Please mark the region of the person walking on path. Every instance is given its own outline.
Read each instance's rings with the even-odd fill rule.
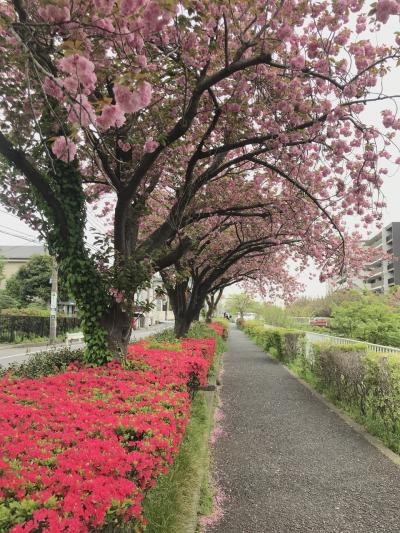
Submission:
[[[400,469],[292,376],[281,364],[269,357],[241,332],[233,328],[230,333],[228,354],[224,359],[224,373],[221,397],[224,414],[221,434],[214,447],[215,479],[225,497],[222,519],[206,528],[206,533],[400,533]]]

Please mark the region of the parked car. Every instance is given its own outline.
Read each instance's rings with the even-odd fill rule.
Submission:
[[[311,324],[309,325],[324,327],[328,327],[329,325],[329,319],[326,317],[311,317],[309,323]]]

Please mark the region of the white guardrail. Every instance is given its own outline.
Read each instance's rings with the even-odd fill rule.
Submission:
[[[367,345],[368,349],[375,352],[386,353],[400,353],[400,348],[388,346],[380,345],[363,341],[358,340],[339,337],[313,332],[305,331],[306,338],[309,343],[321,341],[331,342],[337,344],[362,344]],[[276,327],[266,324],[264,325],[267,327]]]
[[[326,341],[331,342],[337,344],[366,344],[371,351],[385,353],[400,353],[400,348],[375,344],[357,340],[340,337],[333,336],[329,335],[306,331],[305,333],[308,340],[312,342],[319,341]]]

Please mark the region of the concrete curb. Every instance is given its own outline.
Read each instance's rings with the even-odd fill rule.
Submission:
[[[393,463],[400,467],[400,456],[388,448],[376,437],[371,434],[361,425],[354,420],[331,402],[324,396],[311,387],[305,380],[301,378],[285,365],[273,358],[275,360],[284,367],[287,372],[298,381],[319,400],[330,410],[336,414],[340,418],[355,431],[366,439],[374,447]],[[268,353],[268,357],[272,357]]]

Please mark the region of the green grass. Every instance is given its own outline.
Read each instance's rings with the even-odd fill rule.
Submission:
[[[207,404],[206,393],[201,392],[196,394],[191,407],[191,417],[186,430],[179,454],[169,472],[160,478],[153,489],[147,493],[144,502],[143,513],[148,521],[145,533],[183,533],[196,526],[197,508],[198,499],[194,497],[194,491],[200,490],[200,509],[202,513],[209,512],[212,505],[212,499],[208,482],[208,469],[209,465],[208,450],[208,440],[212,421]]]

